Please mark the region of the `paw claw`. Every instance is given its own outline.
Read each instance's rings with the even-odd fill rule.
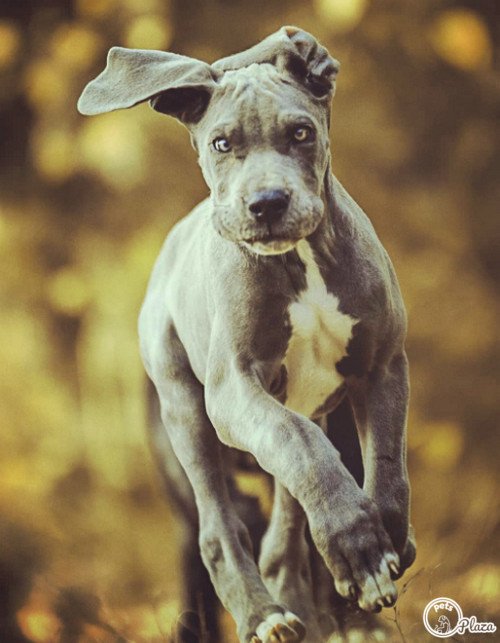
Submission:
[[[393,577],[393,578],[397,578],[399,575],[399,569],[398,565],[394,562],[390,562],[392,563],[389,563],[389,567],[392,573]]]
[[[283,641],[289,641],[296,640],[295,631],[290,632],[290,628],[286,625],[281,624],[277,624],[274,628],[271,638],[272,643],[279,643]],[[292,637],[291,639],[290,634]]]
[[[361,609],[368,611],[380,612],[383,607],[389,606],[395,602],[397,597],[397,590],[391,578],[389,566],[387,562],[387,558],[383,558],[377,571],[373,572],[367,572],[361,582],[359,582],[360,590],[360,595],[358,603]]]
[[[295,631],[299,638],[299,641],[303,639],[306,633],[306,629],[304,624],[302,622],[296,615],[291,612],[285,612],[285,619],[288,625]]]
[[[395,597],[389,594],[385,596],[384,597],[384,605],[387,607],[392,607],[395,603],[396,601]]]

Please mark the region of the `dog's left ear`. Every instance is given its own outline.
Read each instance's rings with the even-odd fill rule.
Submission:
[[[311,34],[293,26],[282,27],[296,51],[287,51],[283,63],[290,73],[296,77],[318,98],[332,96],[335,90],[335,81],[340,68],[340,62],[332,57],[326,48],[320,44]]]
[[[253,63],[270,63],[275,65],[280,69],[288,72],[317,98],[328,98],[332,96],[335,90],[335,80],[341,64],[309,33],[293,26],[285,26],[256,45],[244,51],[225,58],[213,63],[212,67],[217,70],[224,71],[239,69],[248,66]]]
[[[186,124],[196,123],[204,113],[216,84],[217,73],[207,63],[174,53],[149,50],[128,49],[114,46],[109,52],[106,67],[103,72],[86,86],[78,102],[78,110],[85,115],[93,115],[131,107],[148,99],[155,110],[177,117]]]

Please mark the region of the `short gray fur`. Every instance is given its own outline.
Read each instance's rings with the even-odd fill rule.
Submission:
[[[339,65],[309,33],[286,26],[251,49],[211,65],[171,53],[112,48],[105,71],[87,86],[78,104],[82,114],[97,114],[150,100],[154,109],[177,117],[189,128],[211,196],[172,229],[154,267],[139,321],[140,346],[145,368],[155,387],[164,426],[154,440],[158,458],[168,461],[171,445],[191,485],[198,510],[200,551],[218,596],[235,619],[240,641],[326,641],[336,621],[322,618],[332,608],[312,599],[322,594],[311,575],[312,554],[319,552],[315,565],[344,599],[355,601],[368,613],[393,604],[397,595],[393,582],[415,559],[415,546],[409,523],[409,486],[406,465],[406,420],[408,397],[408,367],[405,353],[406,315],[393,267],[367,217],[331,173],[329,142],[330,106]],[[330,365],[344,382],[309,419],[287,407],[287,373],[284,363],[293,331],[290,310],[307,288],[307,269],[298,250],[306,239],[327,291],[339,304],[339,311],[356,321],[343,359]],[[262,542],[259,565],[255,563],[248,529],[238,515],[228,481],[225,455],[227,446],[251,453],[262,468],[276,479],[275,503],[269,528]],[[359,488],[321,427],[325,417],[344,397],[351,403],[359,435],[365,472],[364,489]],[[271,205],[249,211],[259,194],[270,200],[270,194],[286,195],[287,203],[271,221]],[[311,138],[302,144],[290,139],[302,126]],[[217,137],[231,142],[225,154],[213,148]],[[307,524],[314,545],[306,538]]]

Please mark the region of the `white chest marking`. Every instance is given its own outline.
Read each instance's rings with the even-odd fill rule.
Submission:
[[[311,247],[307,241],[301,239],[297,246],[297,251],[306,268],[306,289],[301,292],[298,300],[290,305],[289,310],[292,332],[284,362],[288,374],[286,406],[298,413],[310,417],[343,382],[343,377],[337,372],[335,365],[346,353],[347,346],[352,334],[352,329],[357,320],[349,315],[339,312],[339,299],[327,291],[326,286],[315,260]]]

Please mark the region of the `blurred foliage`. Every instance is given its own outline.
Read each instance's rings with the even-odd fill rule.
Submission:
[[[410,313],[409,349],[413,386],[409,438],[409,462],[413,485],[413,519],[421,548],[414,570],[420,570],[399,601],[399,620],[407,640],[422,641],[421,611],[431,597],[450,594],[466,612],[499,623],[498,498],[499,299],[500,105],[498,3],[494,0],[253,0],[22,0],[4,0],[0,12],[0,165],[0,246],[3,258],[0,317],[2,325],[0,395],[3,422],[0,476],[0,637],[2,641],[167,641],[180,611],[178,544],[183,534],[162,497],[145,440],[143,380],[134,327],[150,268],[169,227],[207,193],[185,129],[144,106],[92,119],[81,118],[74,109],[80,90],[103,66],[107,49],[112,45],[173,50],[210,61],[250,45],[284,24],[297,24],[315,34],[343,62],[331,125],[335,172],[370,215],[395,264]]]

